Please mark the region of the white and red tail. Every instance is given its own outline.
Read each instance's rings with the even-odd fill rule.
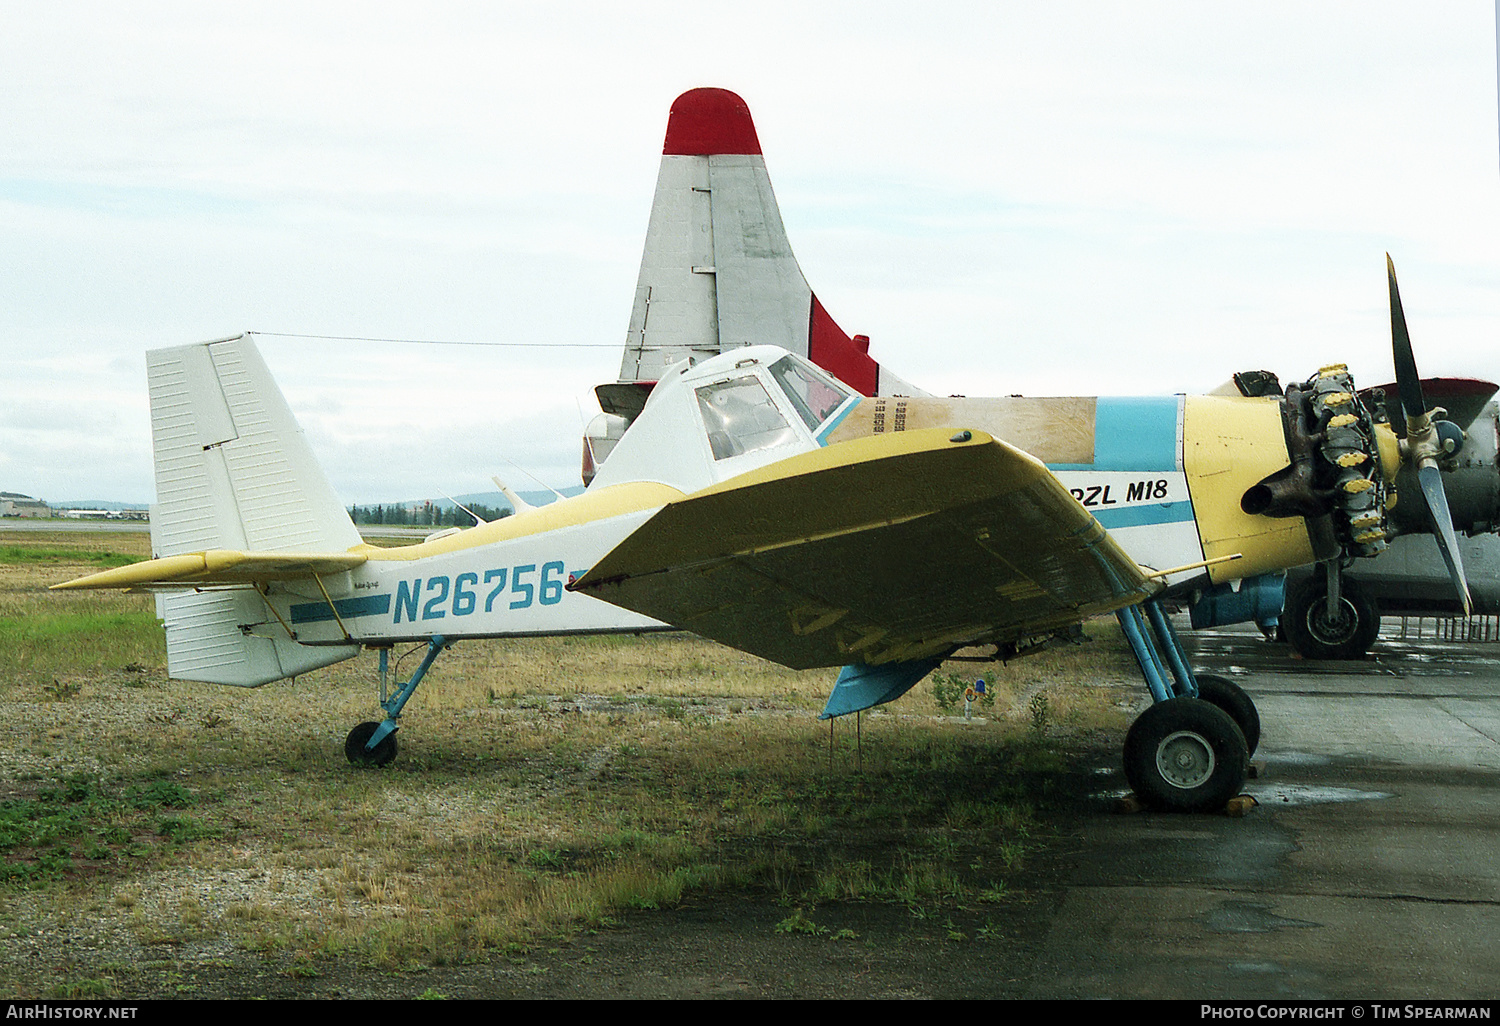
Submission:
[[[601,385],[597,393],[606,412],[632,418],[666,369],[690,357],[701,358],[743,345],[772,344],[803,355],[865,395],[925,394],[886,371],[868,355],[868,338],[848,336],[833,320],[810,289],[788,242],[750,113],[742,98],[724,89],[699,88],[680,95],[672,106],[618,385]]]

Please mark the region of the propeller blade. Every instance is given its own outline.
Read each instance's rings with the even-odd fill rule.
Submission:
[[[1430,464],[1420,468],[1418,477],[1421,491],[1432,519],[1435,536],[1456,590],[1462,602],[1465,616],[1470,615],[1472,606],[1456,535],[1452,525],[1452,517],[1448,506],[1440,469],[1435,465]]]
[[[1470,614],[1472,605],[1440,469],[1435,459],[1442,436],[1438,426],[1429,416],[1413,354],[1392,260],[1387,252],[1394,364],[1400,400],[1407,423],[1407,444],[1418,475],[1420,490],[1435,536],[1466,616]]]
[[[1404,413],[1409,420],[1420,417],[1427,412],[1419,375],[1416,367],[1401,301],[1393,262],[1387,252],[1393,350],[1393,358],[1399,394]]]

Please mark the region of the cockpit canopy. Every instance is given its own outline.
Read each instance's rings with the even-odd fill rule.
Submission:
[[[658,383],[643,410],[610,455],[607,465],[598,471],[593,487],[635,480],[656,480],[690,492],[792,455],[817,448],[833,425],[860,396],[803,358],[769,345],[737,348],[671,374]]]
[[[769,377],[774,390],[779,389],[780,404],[767,389],[763,374],[740,374],[697,387],[695,392],[715,461],[793,442],[797,436],[783,409],[787,405],[813,435],[853,394],[799,358],[788,353],[769,365]]]

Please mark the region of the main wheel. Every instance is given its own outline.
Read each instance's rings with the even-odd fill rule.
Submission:
[[[1344,576],[1340,583],[1340,601],[1335,609],[1329,605],[1326,579],[1320,571],[1294,583],[1288,588],[1282,618],[1288,640],[1305,659],[1361,659],[1373,644],[1379,632],[1380,618],[1375,606],[1355,580]]]
[[[352,729],[346,738],[345,747],[346,758],[352,765],[382,767],[394,760],[398,751],[397,739],[394,732],[389,734],[371,751],[365,747],[378,727],[379,723],[367,721],[358,725]]]
[[[1239,793],[1248,775],[1248,754],[1244,736],[1230,715],[1207,701],[1183,697],[1156,703],[1139,716],[1127,733],[1124,749],[1124,769],[1131,787],[1146,805],[1165,811],[1196,812],[1217,811]]]
[[[1248,694],[1236,684],[1221,676],[1201,673],[1194,675],[1199,689],[1199,697],[1229,714],[1241,731],[1245,740],[1248,755],[1254,755],[1262,732],[1257,708]]]

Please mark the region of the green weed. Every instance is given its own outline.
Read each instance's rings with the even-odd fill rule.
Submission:
[[[774,928],[777,933],[788,934],[799,934],[813,936],[821,936],[829,933],[829,929],[817,924],[800,908],[776,924]]]
[[[191,817],[183,815],[164,819],[159,822],[157,828],[157,834],[177,844],[184,844],[201,839],[218,836],[219,830]]]
[[[77,867],[77,860],[108,865],[139,854],[137,835],[154,833],[180,845],[217,834],[217,829],[184,817],[151,823],[148,812],[173,803],[192,804],[194,797],[176,784],[162,783],[119,790],[87,775],[77,774],[57,780],[55,786],[39,787],[33,797],[0,801],[0,881],[14,885],[38,885],[64,878]]]

